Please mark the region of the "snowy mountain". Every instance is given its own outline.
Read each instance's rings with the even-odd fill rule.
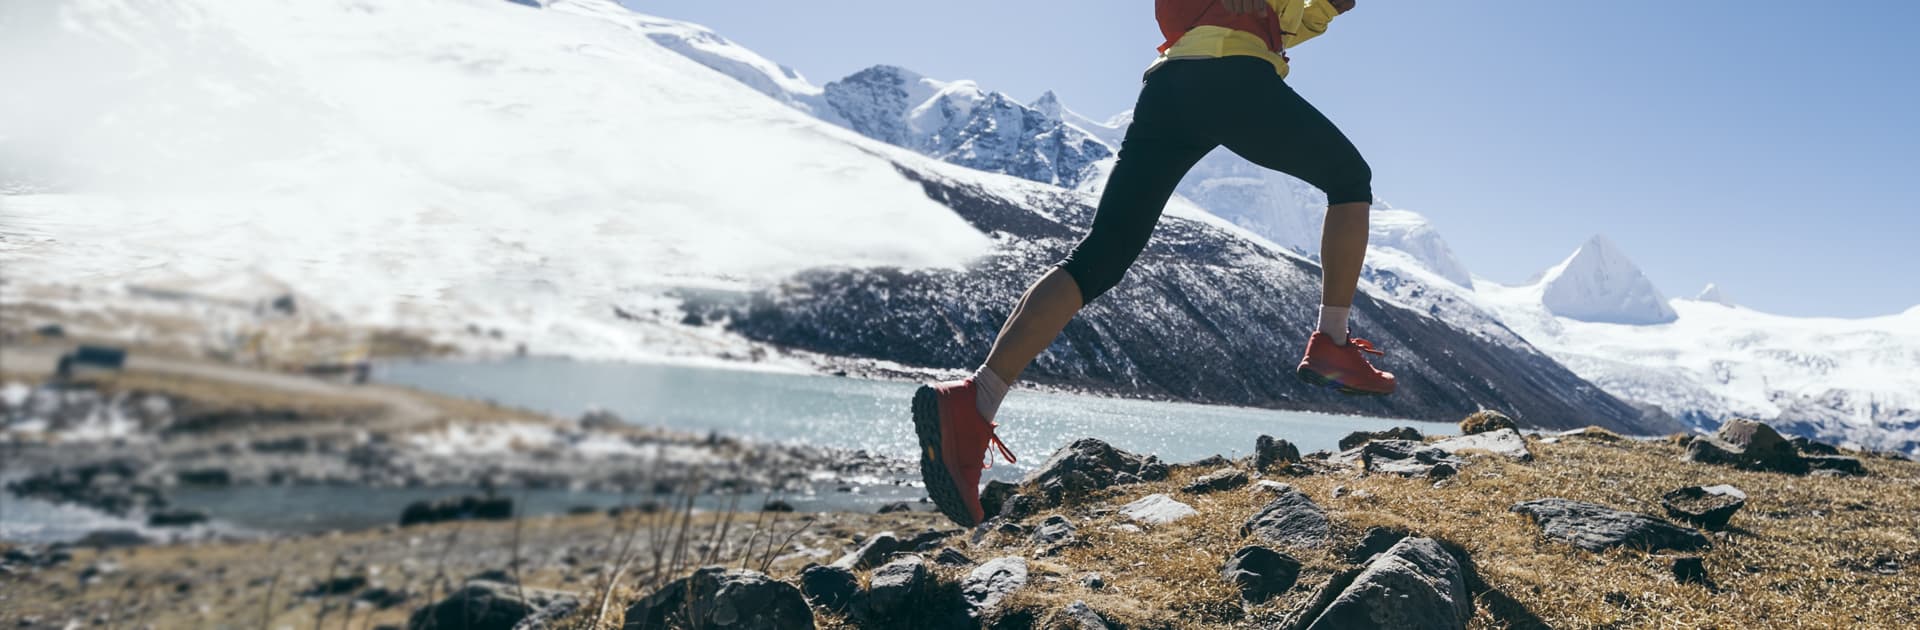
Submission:
[[[1673,322],[1677,316],[1665,297],[1627,256],[1608,239],[1601,235],[1595,235],[1561,263],[1543,273],[1540,282],[1542,304],[1555,315],[1581,321],[1643,325]]]
[[[1532,284],[1506,287],[1483,279],[1476,284],[1479,299],[1516,332],[1587,379],[1621,398],[1653,404],[1708,431],[1730,416],[1763,419],[1790,433],[1871,448],[1920,453],[1920,307],[1899,315],[1857,319],[1786,317],[1728,304],[1711,285],[1700,299],[1676,299],[1662,303],[1657,311],[1636,303],[1636,313],[1660,312],[1672,315],[1665,323],[1648,325],[1580,320],[1560,314],[1546,303],[1548,293],[1569,263],[1561,263]],[[1638,275],[1630,261],[1599,238],[1611,279]],[[1601,300],[1602,304],[1621,305],[1619,300]],[[1591,241],[1581,251],[1596,249]]]
[[[1728,306],[1737,306],[1724,293],[1716,284],[1708,283],[1693,299],[1697,301],[1710,302],[1716,303]]]
[[[355,4],[293,3],[268,6],[248,0],[102,0],[88,3],[10,5],[0,52],[69,62],[57,72],[27,63],[0,67],[0,82],[37,96],[33,108],[8,99],[0,123],[7,178],[58,185],[0,186],[0,263],[11,296],[52,296],[83,308],[133,303],[144,285],[215,287],[234,277],[263,278],[303,296],[302,312],[324,311],[353,324],[398,327],[460,345],[479,329],[548,353],[626,358],[719,356],[750,346],[940,370],[973,366],[1026,281],[1075,241],[1092,211],[1093,194],[946,163],[866,137],[796,109],[793,103],[719,73],[657,36],[670,22],[632,13],[607,0],[556,0],[539,9],[495,0],[420,0],[369,11]],[[1356,319],[1387,352],[1403,389],[1391,399],[1356,400],[1303,385],[1289,371],[1318,302],[1313,262],[1189,205],[1175,204],[1130,280],[1086,312],[1029,372],[1035,380],[1184,399],[1439,419],[1490,404],[1541,427],[1600,424],[1635,433],[1666,426],[1577,377],[1532,347],[1485,343],[1434,316],[1367,293],[1356,302]],[[773,71],[711,39],[699,41],[710,63]],[[112,84],[74,79],[91,76],[123,77]],[[964,92],[926,84],[929,94]]]

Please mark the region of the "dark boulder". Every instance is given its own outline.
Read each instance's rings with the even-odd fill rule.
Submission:
[[[489,581],[470,581],[440,600],[414,611],[408,619],[408,629],[413,630],[464,628],[475,630],[513,630],[525,621],[551,608],[557,611],[570,611],[578,608],[579,602],[574,596],[556,591],[529,588]],[[564,616],[550,613],[543,617]]]
[[[1018,557],[1002,557],[982,563],[971,571],[961,584],[961,592],[970,615],[976,619],[985,617],[996,612],[1001,601],[1010,594],[1024,587],[1028,581],[1028,567],[1025,559]]]
[[[929,601],[937,592],[935,580],[925,560],[917,556],[910,555],[901,557],[877,569],[872,573],[866,595],[855,602],[855,616],[868,625],[897,623],[916,618],[923,612],[941,607]]]
[[[1839,449],[1832,445],[1812,440],[1803,436],[1796,436],[1789,440],[1799,452],[1805,455],[1840,455]]]
[[[1696,530],[1675,525],[1651,516],[1611,509],[1601,505],[1556,498],[1549,498],[1523,502],[1512,506],[1511,511],[1528,515],[1541,527],[1548,538],[1595,552],[1615,547],[1624,546],[1651,552],[1668,549],[1685,551],[1710,547],[1708,539]]]
[[[812,565],[802,571],[800,577],[800,589],[805,598],[815,606],[838,613],[844,613],[855,600],[860,588],[859,581],[852,571],[841,567],[818,565]]]
[[[466,495],[433,501],[422,500],[410,503],[403,511],[398,524],[405,526],[461,520],[510,520],[514,512],[513,500],[509,497],[474,495]]]
[[[1308,630],[1336,630],[1354,628],[1389,628],[1411,630],[1463,630],[1475,611],[1468,590],[1469,577],[1466,568],[1437,541],[1427,538],[1406,538],[1377,557],[1321,611],[1308,626]]]
[[[1817,455],[1802,457],[1807,469],[1816,473],[1828,472],[1842,476],[1864,476],[1869,473],[1861,460],[1851,457],[1832,455]]]
[[[795,507],[791,504],[783,500],[775,499],[767,502],[763,505],[762,511],[774,513],[790,513],[795,511]]]
[[[1251,536],[1286,546],[1298,548],[1320,548],[1327,544],[1330,533],[1329,520],[1324,510],[1303,493],[1290,487],[1245,521],[1241,530],[1241,536]]]
[[[991,519],[1002,514],[1006,501],[1018,493],[1019,485],[997,480],[989,480],[981,491],[980,498],[985,517]]]
[[[1052,555],[1065,548],[1078,542],[1075,526],[1063,516],[1055,515],[1047,518],[1040,525],[1031,535],[1030,542],[1039,547],[1041,555]]]
[[[72,544],[76,547],[105,548],[138,546],[150,544],[150,539],[134,530],[126,529],[101,529],[91,531]]]
[[[1492,410],[1481,410],[1462,419],[1459,424],[1462,435],[1473,435],[1503,429],[1518,429],[1517,424],[1508,416],[1500,412]]]
[[[1046,627],[1061,630],[1110,630],[1117,627],[1108,623],[1104,617],[1084,602],[1076,600],[1071,604],[1058,612],[1050,621]]]
[[[1746,504],[1747,496],[1744,492],[1730,485],[1694,486],[1677,489],[1664,495],[1661,502],[1669,516],[1712,530],[1724,528],[1732,516]]]
[[[1217,469],[1232,466],[1232,462],[1221,455],[1216,454],[1204,458],[1176,465],[1175,468],[1187,470],[1198,469]]]
[[[1445,463],[1458,467],[1466,462],[1441,449],[1413,440],[1385,439],[1365,442],[1358,446],[1344,451],[1329,458],[1330,463],[1354,465],[1369,473],[1379,473],[1394,474],[1409,477],[1429,477],[1435,464]]]
[[[939,565],[951,567],[968,566],[973,564],[972,560],[960,551],[950,548],[941,549],[934,557],[934,562]]]
[[[864,570],[880,565],[887,557],[900,549],[900,542],[892,532],[884,532],[868,537],[860,547],[844,555],[833,563],[833,566],[857,570]]]
[[[380,586],[376,586],[361,591],[353,597],[355,602],[363,602],[378,610],[387,610],[405,603],[413,596],[408,591]]]
[[[1024,478],[1021,485],[1037,488],[1049,505],[1057,505],[1063,501],[1113,486],[1126,479],[1121,476],[1148,481],[1165,478],[1164,466],[1157,469],[1151,467],[1158,462],[1152,458],[1123,451],[1097,439],[1083,438],[1057,451],[1043,464]]]
[[[1280,440],[1268,435],[1261,435],[1256,440],[1254,452],[1254,470],[1263,473],[1277,470],[1302,461],[1301,453],[1296,446],[1285,440]]]
[[[948,530],[926,530],[903,542],[899,546],[901,550],[914,551],[926,551],[939,546],[945,540],[964,533],[964,530],[950,529]]]
[[[347,576],[336,576],[329,579],[315,581],[307,590],[300,592],[303,597],[325,597],[343,595],[353,593],[363,588],[368,584],[368,580],[363,575],[349,575]]]
[[[813,616],[805,597],[798,588],[755,571],[741,569],[727,570],[721,567],[705,567],[684,578],[672,582],[627,608],[623,630],[696,627],[787,630],[810,629],[814,627]]]
[[[882,505],[877,512],[881,514],[886,514],[902,512],[911,512],[912,510],[910,503],[902,501],[897,501]]]
[[[1234,553],[1221,569],[1222,577],[1237,587],[1244,601],[1253,604],[1263,603],[1272,597],[1286,592],[1297,582],[1302,565],[1298,560],[1282,552],[1259,546],[1247,546]]]
[[[1384,527],[1371,527],[1364,533],[1360,542],[1343,556],[1349,563],[1364,563],[1377,555],[1386,551],[1402,540],[1411,535],[1406,531]]]
[[[150,514],[148,520],[148,525],[152,527],[185,527],[207,522],[209,518],[205,512],[197,510],[185,509],[158,510]]]
[[[1221,468],[1196,479],[1182,488],[1183,492],[1191,494],[1200,494],[1234,489],[1246,485],[1250,479],[1246,472],[1232,468]]]
[[[1345,451],[1356,447],[1373,440],[1401,440],[1420,441],[1425,438],[1419,431],[1410,427],[1397,427],[1392,429],[1371,432],[1365,431],[1356,431],[1342,438],[1338,443],[1339,450]]]
[[[1725,422],[1714,436],[1697,438],[1688,445],[1685,458],[1692,462],[1731,466],[1750,470],[1799,474],[1807,472],[1809,466],[1796,447],[1768,425],[1753,420],[1732,419]]]
[[[1703,559],[1697,556],[1683,556],[1674,558],[1672,566],[1672,573],[1676,581],[1687,584],[1697,584],[1711,589],[1718,588],[1711,579],[1705,567]]]

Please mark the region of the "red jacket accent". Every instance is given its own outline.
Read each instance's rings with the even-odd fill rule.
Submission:
[[[1255,13],[1241,14],[1232,13],[1219,0],[1155,0],[1156,16],[1160,29],[1166,40],[1157,50],[1163,53],[1173,46],[1185,33],[1198,26],[1218,26],[1246,32],[1259,36],[1276,54],[1283,51],[1283,32],[1280,26],[1278,11],[1270,9],[1264,16]]]

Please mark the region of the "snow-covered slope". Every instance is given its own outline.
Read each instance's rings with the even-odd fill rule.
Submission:
[[[542,11],[497,0],[419,0],[367,8],[351,3],[233,0],[104,0],[85,2],[7,2],[0,13],[0,57],[54,62],[0,64],[0,81],[15,98],[0,99],[0,189],[0,265],[9,281],[108,287],[258,273],[281,279],[354,321],[385,325],[501,328],[546,350],[630,354],[646,351],[650,340],[620,331],[609,303],[652,304],[658,286],[739,286],[767,282],[807,265],[957,266],[986,252],[991,242],[900,175],[890,154],[908,155],[770,101],[643,36],[658,24],[605,0],[560,0]]]
[[[1483,279],[1477,283],[1479,300],[1497,313],[1508,326],[1588,380],[1622,398],[1654,404],[1706,430],[1731,417],[1759,418],[1792,433],[1879,449],[1920,452],[1920,307],[1899,315],[1857,319],[1789,317],[1765,313],[1711,299],[1676,299],[1659,305],[1672,316],[1666,323],[1642,325],[1586,321],[1558,315],[1543,303],[1555,275],[1551,269],[1541,280],[1523,286],[1505,286]],[[1619,256],[1608,261],[1618,269],[1633,269],[1632,263]]]
[[[1698,301],[1711,302],[1729,306],[1737,305],[1729,298],[1724,293],[1716,284],[1708,283],[1693,299]]]
[[[1624,253],[1603,235],[1595,235],[1561,263],[1543,273],[1540,282],[1542,304],[1555,315],[1581,321],[1640,325],[1672,322],[1677,317],[1666,298]]]

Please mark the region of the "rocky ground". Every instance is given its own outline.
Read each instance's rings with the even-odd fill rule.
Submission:
[[[966,532],[927,512],[805,515],[775,510],[691,511],[685,486],[648,506],[559,516],[435,522],[322,535],[156,544],[102,537],[79,546],[2,544],[0,623],[16,627],[515,627],[960,628],[1092,628],[1901,627],[1920,606],[1920,464],[1783,439],[1758,423],[1735,423],[1718,436],[1637,442],[1600,430],[1524,435],[1495,413],[1463,421],[1464,437],[1421,436],[1408,430],[1351,436],[1338,452],[1300,453],[1281,438],[1263,438],[1250,458],[1169,464],[1088,439],[1064,447],[1021,483],[988,487],[989,523]]]

